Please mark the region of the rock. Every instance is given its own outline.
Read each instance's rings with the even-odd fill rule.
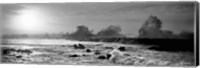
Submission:
[[[2,54],[5,55],[9,55],[11,53],[9,52],[15,51],[15,49],[11,49],[7,48],[3,49],[5,48],[2,48]]]
[[[15,57],[17,58],[22,58],[22,56],[20,55],[18,56]]]
[[[120,51],[126,51],[126,48],[122,46],[117,49]]]
[[[83,44],[79,44],[77,45],[75,44],[73,45],[74,49],[85,49],[85,46]]]
[[[95,50],[95,53],[93,54],[97,55],[101,54],[99,50]]]
[[[82,44],[77,44],[79,45],[79,49],[85,49],[85,46]]]
[[[91,52],[91,50],[90,49],[86,49],[86,52]]]
[[[74,54],[70,55],[67,57],[80,57],[80,55]]]
[[[75,44],[73,45],[74,49],[78,49],[79,48],[78,45]]]
[[[101,59],[102,60],[106,59],[106,56],[100,55],[102,56],[98,56],[97,59]]]
[[[108,59],[109,60],[112,55],[110,54],[106,54],[106,59]]]

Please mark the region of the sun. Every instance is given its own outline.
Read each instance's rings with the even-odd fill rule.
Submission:
[[[14,26],[17,30],[18,29],[29,32],[29,31],[33,31],[42,30],[40,29],[43,25],[44,27],[43,23],[43,19],[41,15],[38,11],[31,9],[25,9],[27,10],[23,10],[19,11],[19,14],[18,15],[14,17],[13,22],[14,24],[13,28]]]
[[[35,27],[39,26],[40,19],[39,18],[39,17],[36,12],[29,10],[25,11],[19,16],[18,22],[20,26],[21,24],[21,28],[28,29],[28,30],[35,29]]]

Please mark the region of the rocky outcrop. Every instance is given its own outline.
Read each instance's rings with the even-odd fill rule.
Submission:
[[[73,45],[74,49],[85,49],[85,46],[82,44],[77,44],[79,45],[75,44]]]
[[[126,48],[123,46],[122,46],[117,49],[120,51],[126,51]]]
[[[86,53],[87,51],[88,53],[92,51],[90,49],[86,49]]]
[[[74,54],[70,55],[67,57],[80,57],[80,55]]]

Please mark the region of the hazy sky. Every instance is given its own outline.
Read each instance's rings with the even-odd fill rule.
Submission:
[[[73,32],[75,31],[77,26],[79,25],[83,25],[88,26],[89,29],[94,31],[94,33],[95,33],[109,26],[110,25],[119,25],[122,29],[122,33],[128,35],[134,36],[138,35],[138,31],[147,18],[151,15],[157,16],[163,23],[163,29],[170,30],[175,32],[179,32],[183,30],[192,31],[193,31],[194,25],[194,3],[184,2],[176,2],[172,3],[166,2],[129,2],[119,3],[121,2],[116,3],[112,2],[114,3],[64,3],[38,4],[7,4],[1,5],[2,18],[3,22],[3,32],[7,34],[16,33],[48,33]]]

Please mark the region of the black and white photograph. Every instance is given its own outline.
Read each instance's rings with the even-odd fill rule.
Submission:
[[[197,3],[193,1],[183,2],[150,2],[98,2],[54,3],[24,3],[0,4],[1,10],[1,25],[2,29],[1,46],[1,57],[1,64],[28,64],[51,65],[77,65],[100,66],[169,66],[196,66],[196,60],[195,56],[196,50],[195,39],[196,27],[196,7]]]

